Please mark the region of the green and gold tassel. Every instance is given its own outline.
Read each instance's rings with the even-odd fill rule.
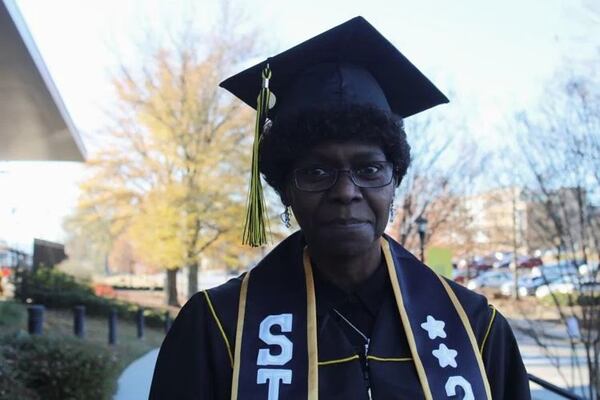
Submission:
[[[268,220],[266,214],[266,208],[261,181],[259,169],[259,147],[267,117],[268,111],[274,99],[269,89],[269,80],[271,77],[271,71],[268,64],[262,71],[262,86],[257,100],[255,132],[252,156],[251,177],[250,185],[247,203],[247,210],[242,242],[253,247],[261,246],[267,243],[267,228]]]

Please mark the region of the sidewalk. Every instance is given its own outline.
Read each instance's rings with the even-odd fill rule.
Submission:
[[[152,376],[159,350],[157,347],[135,361],[124,370],[118,381],[118,391],[112,400],[147,400],[149,393]]]
[[[572,367],[573,360],[578,361],[585,371],[585,355],[582,348],[577,349],[577,357],[572,359],[571,349],[569,344],[566,327],[554,323],[535,321],[536,329],[543,333],[544,341],[549,347],[551,357],[525,332],[532,327],[526,321],[509,319],[509,321],[517,340],[524,364],[528,372],[542,379],[561,387],[565,388],[565,380],[576,383],[577,389],[576,394],[581,395],[581,387],[587,384],[587,376],[582,376],[580,369]],[[535,384],[531,384],[532,400],[564,400],[564,397],[559,396]],[[555,366],[560,365],[560,372]]]

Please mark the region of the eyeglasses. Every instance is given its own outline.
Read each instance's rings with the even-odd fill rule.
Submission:
[[[340,173],[348,173],[352,182],[358,187],[363,188],[377,188],[389,185],[391,183],[394,173],[394,167],[393,163],[385,161],[375,161],[366,163],[347,169],[340,169],[324,166],[313,166],[294,170],[293,174],[295,186],[301,191],[310,192],[316,192],[325,191],[331,188],[337,183]]]

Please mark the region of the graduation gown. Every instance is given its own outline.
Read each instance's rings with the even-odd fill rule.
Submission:
[[[221,400],[230,399],[238,306],[242,276],[215,288],[195,294],[181,310],[163,343],[158,357],[151,388],[150,399],[184,399]],[[374,400],[423,399],[424,395],[391,290],[384,294],[372,329],[367,359],[367,377],[364,372],[364,360],[349,340],[347,333],[335,319],[317,290],[318,387],[320,399],[368,400],[366,377]],[[530,396],[528,379],[514,336],[505,318],[488,304],[486,298],[448,280],[448,282],[466,312],[475,335],[482,357],[493,399],[528,400]],[[420,262],[412,257],[411,262]]]

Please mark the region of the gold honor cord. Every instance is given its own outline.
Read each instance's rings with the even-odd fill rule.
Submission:
[[[424,394],[425,400],[433,400],[432,392],[431,391],[424,367],[418,353],[417,346],[407,312],[404,305],[403,297],[396,272],[389,244],[383,237],[381,240],[382,249],[388,272],[397,304],[398,309],[407,338],[411,352],[413,356],[413,360]]]
[[[459,317],[462,322],[470,342],[481,376],[486,394],[488,400],[492,400],[491,391],[481,354],[480,354],[476,339],[472,328],[465,311],[459,301],[454,292],[445,279],[438,274],[436,274],[447,293],[459,316]]]
[[[312,268],[307,247],[304,247],[303,260],[307,294],[307,334],[308,356],[308,393],[307,400],[318,400],[318,355],[317,332],[316,301]]]
[[[247,296],[250,271],[248,271],[243,279],[240,291],[240,296],[238,306],[238,314],[236,330],[236,339],[234,353],[234,364],[232,378],[231,400],[236,400],[238,399],[241,356],[242,343]]]
[[[254,247],[258,247],[267,244],[267,226],[266,209],[260,175],[259,166],[259,146],[271,101],[271,93],[269,89],[269,80],[271,77],[271,71],[268,63],[262,72],[262,86],[257,101],[255,131],[252,155],[251,178],[248,196],[246,218],[244,227],[242,243]]]

